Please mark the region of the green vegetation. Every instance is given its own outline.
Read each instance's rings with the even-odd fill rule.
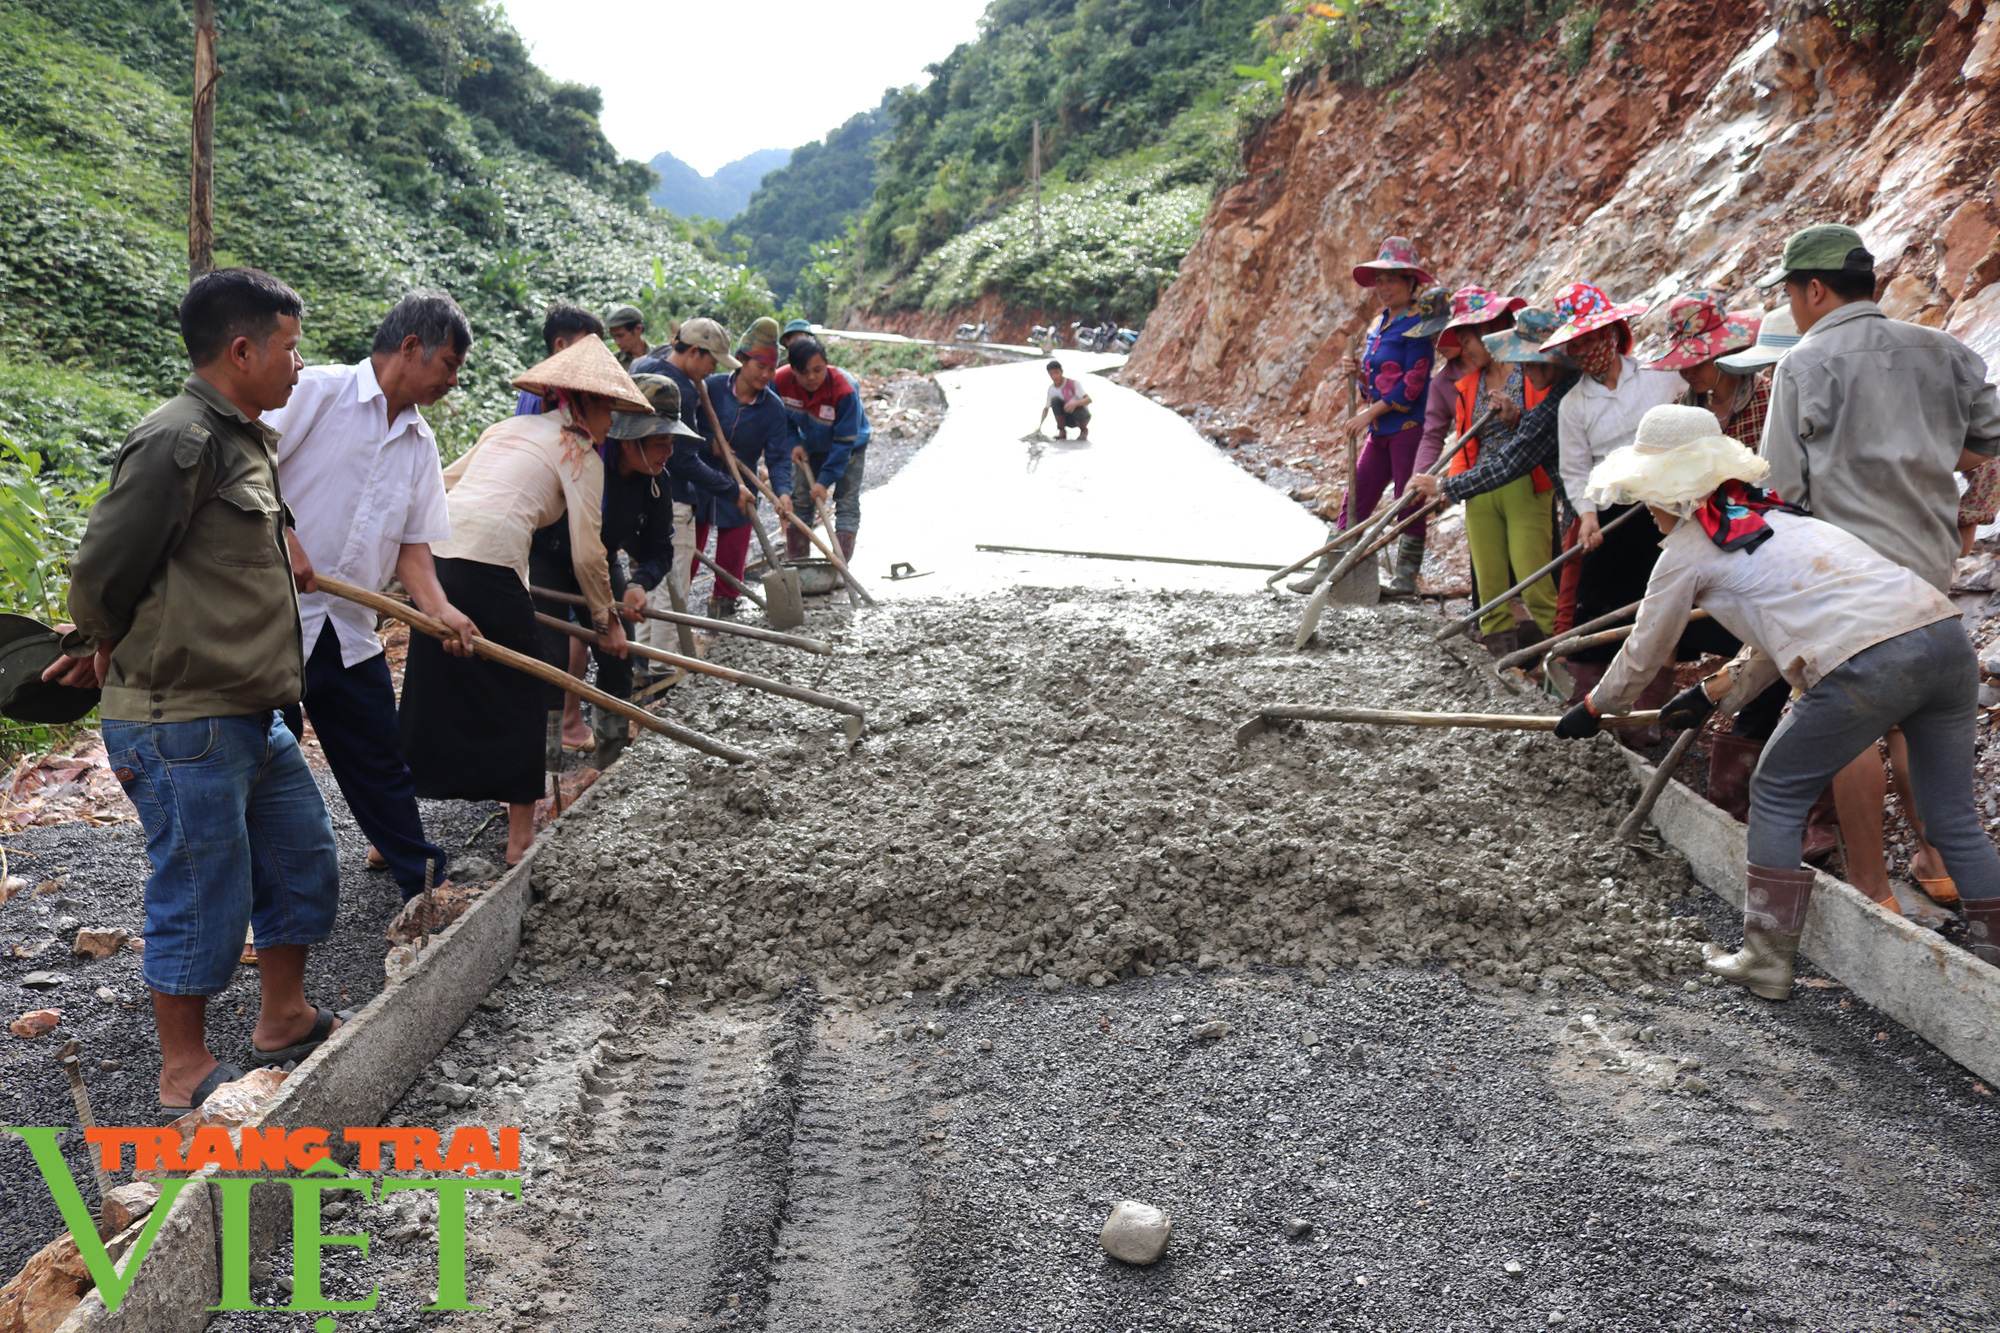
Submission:
[[[749,261],[765,275],[780,300],[791,301],[799,287],[802,271],[814,261],[813,246],[840,238],[873,196],[876,186],[879,149],[894,127],[887,100],[880,107],[853,117],[819,141],[796,149],[787,166],[767,175],[730,226]],[[823,309],[811,317],[823,318]]]
[[[898,343],[844,338],[834,335],[825,339],[831,362],[855,375],[887,376],[904,369],[926,375],[938,371],[943,365],[935,346],[928,343]]]
[[[444,288],[468,310],[477,340],[462,388],[431,414],[450,454],[511,408],[510,378],[541,356],[542,309],[558,297],[599,308],[635,299],[658,320],[704,313],[737,325],[775,308],[768,289],[722,245],[720,223],[689,223],[648,206],[649,169],[619,160],[598,128],[596,90],[549,80],[493,6],[478,0],[222,0],[215,220],[217,262],[263,266],[297,287],[307,302],[303,351],[309,361],[359,359],[387,306],[412,287]],[[61,607],[65,555],[121,435],[187,374],[174,312],[186,282],[187,101],[191,82],[191,27],[180,0],[0,0],[0,167],[11,184],[0,202],[0,478],[0,607],[46,615]]]
[[[1053,301],[1138,317],[1149,309],[1165,271],[1175,268],[1212,187],[1235,166],[1227,104],[1241,82],[1233,67],[1255,52],[1254,24],[1273,9],[1272,0],[1212,0],[1172,7],[1143,0],[991,0],[979,37],[930,67],[931,83],[890,94],[895,129],[883,150],[880,182],[851,243],[863,247],[858,283],[850,247],[821,276],[831,280],[830,305],[856,300],[934,310],[992,291],[1024,305]],[[1034,248],[1032,210],[1024,207],[1032,172],[1032,125],[1039,120],[1044,186],[1043,253]]]

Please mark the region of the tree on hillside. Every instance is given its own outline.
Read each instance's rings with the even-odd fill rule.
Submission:
[[[790,300],[796,291],[800,272],[812,261],[814,245],[839,237],[872,197],[876,187],[879,149],[894,125],[887,98],[875,110],[857,114],[823,139],[795,150],[788,166],[767,175],[731,227],[738,242],[781,300]]]
[[[991,0],[979,36],[930,67],[928,85],[891,94],[889,105],[896,122],[865,228],[868,262],[901,270],[997,208],[1029,175],[1030,122],[1040,119],[1044,136],[1044,167],[1084,176],[1093,164],[1157,141],[1172,121],[1206,91],[1230,80],[1232,65],[1252,51],[1254,23],[1280,7],[1276,0],[1208,0],[1165,6],[1154,0]]]

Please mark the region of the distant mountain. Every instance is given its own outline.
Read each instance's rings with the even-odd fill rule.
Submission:
[[[726,220],[740,213],[767,173],[784,168],[791,161],[792,149],[763,149],[719,168],[713,175],[705,177],[669,152],[661,152],[648,163],[661,180],[648,196],[654,204],[684,217],[706,217]]]
[[[795,150],[785,166],[765,178],[733,225],[734,234],[745,247],[752,265],[758,268],[781,300],[789,300],[796,289],[800,270],[809,262],[812,244],[842,236],[848,224],[872,198],[878,174],[880,147],[895,128],[887,100],[878,108],[856,115],[818,141]]]

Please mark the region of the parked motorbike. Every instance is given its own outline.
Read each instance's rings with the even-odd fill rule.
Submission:
[[[1031,328],[1031,341],[1037,345],[1056,349],[1063,346],[1058,325],[1049,325],[1036,325]]]
[[[1115,337],[1117,350],[1128,352],[1133,350],[1140,336],[1140,330],[1121,327],[1117,331]]]
[[[990,322],[982,321],[976,324],[964,323],[958,325],[955,334],[955,340],[961,342],[991,342]]]

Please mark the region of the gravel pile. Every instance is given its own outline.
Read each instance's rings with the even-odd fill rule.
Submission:
[[[1049,992],[1177,967],[1439,963],[1527,988],[1591,977],[1621,989],[1696,969],[1701,921],[1669,912],[1692,882],[1679,857],[1650,858],[1617,844],[1611,833],[1636,791],[1608,742],[1568,745],[1543,735],[1308,725],[1236,747],[1232,731],[1258,701],[1321,701],[1432,709],[1527,709],[1427,642],[1435,617],[1397,606],[1330,616],[1307,654],[1290,652],[1296,605],[1249,597],[1023,591],[978,602],[903,603],[855,619],[842,656],[807,683],[869,704],[868,735],[850,752],[825,714],[764,696],[702,689],[678,700],[680,720],[760,753],[762,761],[735,769],[646,738],[600,783],[590,806],[562,824],[538,862],[522,966],[543,982],[586,969],[654,972],[685,996],[774,994],[803,976],[860,1001],[1029,976]]]

